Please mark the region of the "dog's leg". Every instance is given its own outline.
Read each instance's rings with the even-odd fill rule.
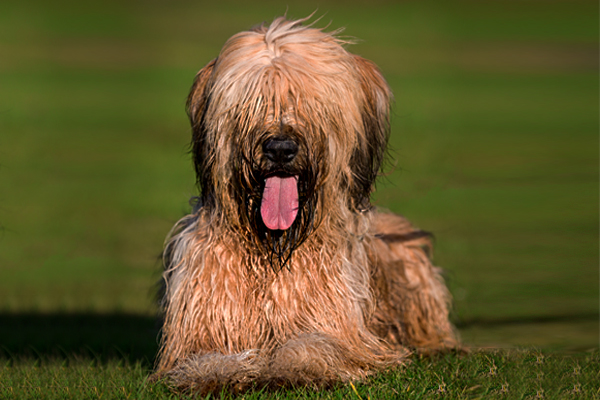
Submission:
[[[182,391],[192,391],[202,395],[212,392],[217,393],[224,389],[231,390],[235,392],[243,391],[250,387],[253,381],[260,377],[266,365],[266,358],[261,355],[258,350],[250,350],[238,354],[226,355],[218,353],[196,354],[187,357],[179,362],[176,367],[166,373],[166,377]]]
[[[372,321],[372,330],[396,346],[406,346],[418,349],[440,349],[457,346],[457,339],[455,330],[449,321],[450,295],[441,276],[441,269],[434,266],[431,262],[429,256],[431,245],[428,234],[416,229],[404,218],[393,214],[384,214],[375,212],[371,250],[371,261],[373,268],[373,288],[378,300],[377,308]]]
[[[361,354],[361,351],[350,346],[331,335],[323,333],[307,333],[291,339],[275,350],[264,377],[270,382],[279,385],[285,384],[300,385],[311,384],[316,387],[339,381],[349,381],[364,378],[373,369],[375,360],[372,354]],[[390,365],[399,362],[408,353],[398,352],[396,361],[392,362],[390,358],[380,363]]]

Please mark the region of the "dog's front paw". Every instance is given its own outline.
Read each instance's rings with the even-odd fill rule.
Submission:
[[[345,381],[362,378],[366,375],[364,367],[358,359],[360,358],[332,336],[322,333],[311,333],[301,335],[288,341],[274,351],[266,371],[268,380],[279,385],[302,385],[311,384],[315,386],[322,386],[338,381]]]
[[[266,362],[264,358],[260,356],[258,350],[250,350],[231,355],[224,355],[219,353],[197,354],[192,355],[179,362],[176,367],[165,374],[166,380],[182,391],[187,391],[202,394],[219,392],[224,389],[234,392],[240,392],[245,390],[260,377],[262,372],[265,368]]]

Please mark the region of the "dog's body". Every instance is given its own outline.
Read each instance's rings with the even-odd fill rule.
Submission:
[[[454,331],[448,320],[449,295],[438,270],[429,262],[429,238],[401,217],[372,209],[369,198],[382,161],[389,133],[389,87],[373,63],[347,52],[334,35],[280,17],[270,25],[232,36],[217,58],[199,72],[187,102],[193,130],[193,153],[201,194],[195,211],[177,224],[165,249],[165,283],[163,340],[156,373],[169,378],[178,388],[212,391],[227,385],[241,390],[252,384],[318,384],[362,378],[371,371],[399,364],[413,348],[440,349],[456,345]]]

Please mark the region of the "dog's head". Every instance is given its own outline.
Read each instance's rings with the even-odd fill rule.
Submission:
[[[295,21],[278,18],[269,27],[263,26],[235,35],[227,41],[220,54],[197,74],[187,104],[193,132],[192,149],[203,206],[222,214],[226,224],[256,243],[282,266],[299,245],[324,222],[343,228],[349,213],[362,212],[370,207],[369,198],[384,156],[389,133],[389,107],[392,93],[375,64],[344,50],[345,42],[334,35],[302,24],[305,20]]]

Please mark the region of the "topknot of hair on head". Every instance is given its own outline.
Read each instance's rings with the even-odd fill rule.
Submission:
[[[307,29],[301,24],[305,19],[294,21],[288,20],[284,17],[277,17],[269,26],[264,33],[264,40],[268,50],[272,54],[273,58],[280,57],[281,55],[281,39],[291,34]]]
[[[304,43],[319,42],[325,39],[329,39],[333,42],[341,45],[345,41],[338,39],[335,35],[340,31],[336,31],[329,33],[325,33],[322,29],[313,27],[314,22],[307,25],[302,25],[312,17],[312,13],[310,16],[296,20],[288,20],[285,16],[276,18],[268,27],[262,26],[256,30],[264,35],[264,41],[267,48],[274,58],[281,56],[283,52],[282,47],[288,44],[297,44]]]

